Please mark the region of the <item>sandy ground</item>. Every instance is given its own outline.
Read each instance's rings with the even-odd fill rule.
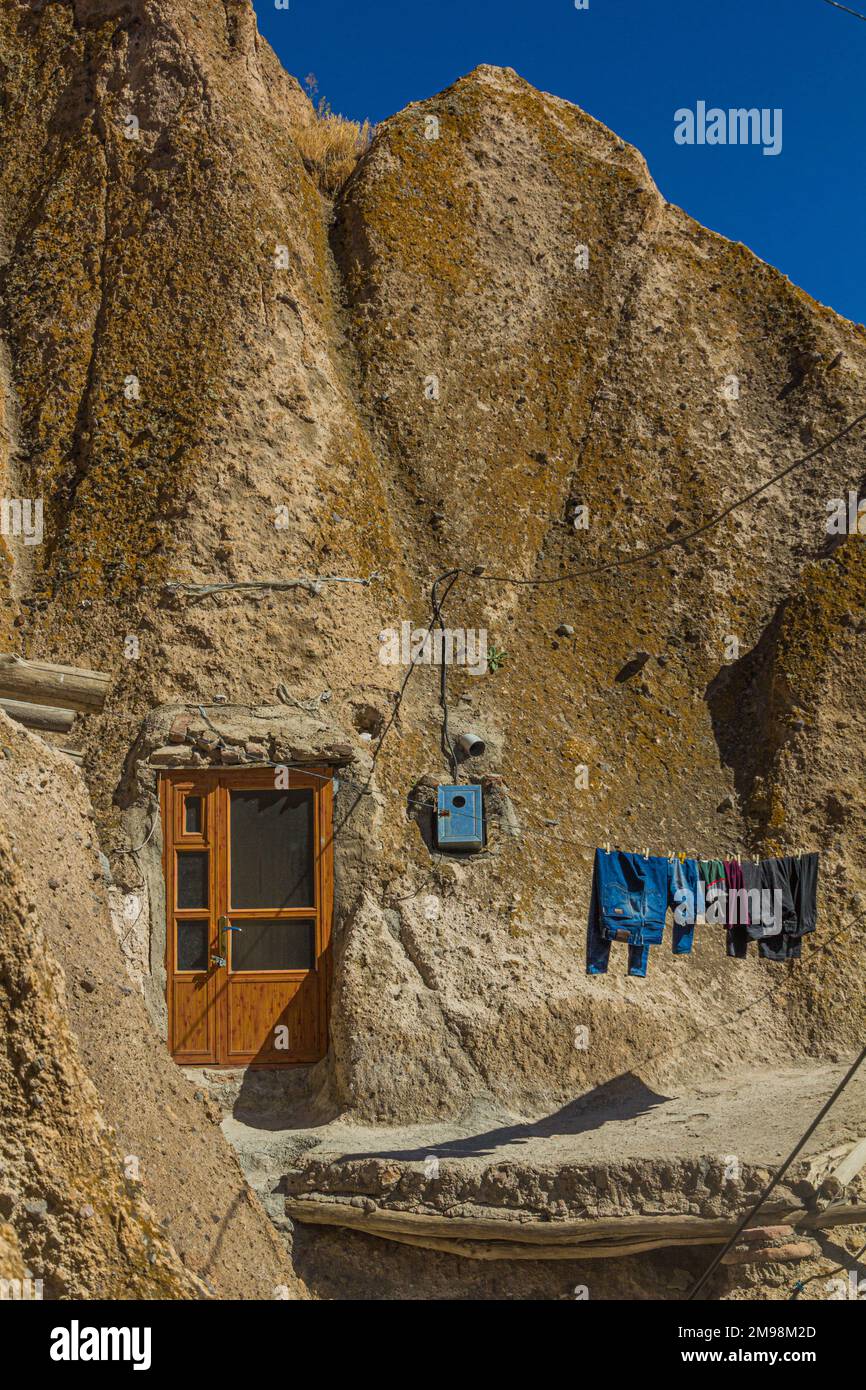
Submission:
[[[609,1238],[623,1229],[622,1219],[664,1221],[670,1217],[729,1223],[747,1212],[845,1074],[847,1067],[830,1064],[733,1075],[665,1097],[629,1075],[542,1118],[529,1120],[476,1104],[460,1124],[370,1128],[336,1120],[315,1126],[304,1123],[296,1086],[277,1101],[278,1083],[244,1078],[222,1128],[272,1219],[291,1245],[294,1265],[317,1298],[569,1299],[584,1285],[594,1298],[679,1298],[705,1265],[713,1246],[671,1247],[625,1258],[523,1261],[466,1259],[450,1253],[414,1250],[360,1229],[308,1223],[297,1215],[296,1198],[366,1213],[411,1212],[452,1220],[497,1222],[601,1220]],[[794,1210],[863,1201],[862,1176],[844,1191],[825,1176],[866,1132],[866,1071],[853,1080],[798,1157],[754,1224],[772,1224]],[[864,1242],[861,1225],[813,1231],[811,1258],[796,1264],[796,1277],[808,1283],[804,1297],[825,1298],[834,1269],[847,1268]],[[790,1299],[795,1267],[777,1265],[719,1270],[707,1297]],[[287,1124],[294,1105],[298,1124]]]
[[[237,1149],[260,1148],[289,1155],[307,1153],[331,1160],[373,1158],[418,1163],[433,1155],[473,1166],[509,1161],[523,1165],[588,1164],[612,1160],[680,1160],[735,1153],[745,1163],[772,1166],[786,1157],[847,1070],[846,1066],[830,1065],[745,1074],[701,1086],[690,1092],[665,1097],[631,1077],[623,1077],[541,1119],[528,1121],[477,1105],[461,1124],[437,1124],[402,1127],[369,1127],[335,1122],[312,1128],[275,1128],[272,1116],[265,1131],[231,1116],[224,1121],[223,1130]],[[811,1157],[866,1135],[866,1069],[864,1065],[806,1145],[802,1157]]]
[[[318,1126],[292,1126],[277,1105],[256,1117],[241,1096],[221,1126],[255,1187],[265,1194],[286,1174],[295,1190],[325,1190],[349,1194],[394,1194],[396,1199],[445,1208],[449,1199],[515,1207],[572,1211],[591,1194],[594,1211],[730,1211],[745,1203],[790,1152],[847,1071],[844,1065],[739,1074],[669,1097],[655,1093],[634,1077],[625,1077],[540,1119],[528,1120],[476,1106],[460,1124],[374,1128],[338,1121]],[[851,1082],[798,1156],[787,1180],[812,1181],[828,1169],[823,1156],[848,1147],[866,1135],[866,1072],[865,1068]],[[707,1179],[713,1169],[732,1170],[738,1181]],[[435,1183],[428,1183],[433,1158]]]

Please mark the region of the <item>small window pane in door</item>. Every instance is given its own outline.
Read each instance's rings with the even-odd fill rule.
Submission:
[[[245,790],[231,791],[230,799],[231,904],[233,908],[264,908],[311,907],[315,905],[313,861],[314,794],[310,788],[291,791]]]
[[[202,835],[202,798],[198,796],[185,796],[184,801],[184,835]]]
[[[279,970],[308,970],[313,968],[315,956],[315,922],[311,920],[248,920],[232,923],[243,930],[231,932],[231,967],[233,972]]]
[[[207,908],[209,904],[208,863],[208,851],[191,851],[178,854],[177,879],[177,907],[183,909]]]
[[[202,971],[208,969],[208,936],[209,924],[207,920],[182,920],[177,922],[177,971]]]

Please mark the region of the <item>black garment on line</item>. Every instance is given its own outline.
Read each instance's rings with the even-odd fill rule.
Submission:
[[[742,922],[727,929],[726,938],[726,955],[735,958],[746,958],[750,936],[749,928],[751,924]],[[766,885],[762,870],[762,865],[753,861],[746,861],[741,864],[745,890],[749,891],[766,889]]]
[[[780,935],[762,939],[759,943],[759,953],[763,959],[780,960],[800,958],[803,936],[815,931],[817,914],[817,891],[818,857],[817,851],[803,856],[788,856],[775,862],[783,867],[780,872],[787,879],[788,891],[793,909],[793,920],[787,919],[787,900],[783,893],[783,931]]]
[[[742,865],[746,888],[759,888],[782,894],[782,932],[771,936],[759,936],[758,949],[761,958],[776,961],[801,958],[802,936],[816,931],[817,901],[818,852],[813,852],[805,855],[761,860],[759,867],[750,862]],[[727,955],[742,959],[747,955],[748,941],[759,934],[752,923],[751,928],[740,925],[729,929],[727,935]]]

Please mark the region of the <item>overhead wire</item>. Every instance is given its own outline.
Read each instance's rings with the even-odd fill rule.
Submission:
[[[739,497],[715,515],[680,536],[672,537],[645,551],[558,575],[529,578],[487,573],[484,567],[477,565],[470,570],[458,566],[435,579],[432,589],[433,615],[428,634],[437,623],[444,632],[442,610],[445,600],[460,577],[469,577],[484,582],[508,584],[524,587],[540,587],[644,564],[671,550],[683,547],[716,527],[736,511],[849,435],[866,419],[865,411],[832,436],[776,472],[771,478]],[[447,666],[443,644],[440,678],[440,701],[443,711],[442,740],[443,749],[451,754],[452,775],[457,781],[457,767],[448,733]],[[446,579],[450,581],[441,601],[436,599],[437,586]],[[401,704],[408,682],[408,675],[415,668],[411,667],[398,698]]]
[[[767,481],[738,498],[713,517],[683,535],[671,538],[647,551],[560,575],[533,579],[504,575],[488,574],[479,566],[469,569],[455,567],[436,577],[431,588],[432,615],[424,636],[429,639],[435,626],[444,631],[442,613],[446,600],[460,577],[471,577],[485,582],[508,583],[523,586],[549,585],[647,563],[666,551],[681,547],[712,529],[732,513],[851,433],[866,417],[864,412],[799,459],[793,461]],[[356,799],[333,832],[334,838],[351,818],[364,795],[374,795],[371,784],[384,741],[396,722],[411,679],[421,661],[417,657],[410,662],[394,703],[389,719],[378,737],[366,782],[362,783],[343,775],[341,779],[357,791]],[[442,660],[440,672],[440,701],[443,711],[442,748],[449,760],[453,778],[457,779],[457,765],[448,725],[447,684],[447,662]],[[594,850],[598,846],[553,834],[551,826],[537,825],[533,827],[521,826],[518,839],[526,833],[544,834],[551,840],[575,848]],[[430,809],[430,801],[409,795],[403,800]],[[439,597],[438,588],[447,582],[445,592]],[[215,728],[200,706],[199,711],[208,723]]]
[[[442,607],[459,575],[457,570],[450,574],[436,579],[432,585],[431,598],[434,625],[438,626],[443,635],[442,656],[440,663],[440,703],[443,713],[441,747],[449,762],[454,783],[458,781],[458,768],[456,754],[449,730],[449,715],[447,699],[447,661],[445,657],[446,650],[444,641],[445,629],[442,613]],[[437,588],[446,578],[449,582],[441,600],[437,598]]]
[[[318,773],[304,764],[290,763],[259,764],[258,766],[285,767],[324,782],[333,780],[358,791],[359,795],[380,796],[384,794],[380,788],[374,792],[369,786],[346,774],[343,768],[337,768],[333,773]],[[527,835],[542,835],[569,848],[586,850],[592,853],[601,847],[597,841],[581,841],[574,837],[565,837],[555,834],[553,827],[539,822],[528,825],[521,821],[517,830],[511,833],[510,838],[519,842]],[[758,858],[752,851],[734,850],[722,850],[716,845],[714,849],[703,854],[695,850],[685,852],[686,857],[706,860],[720,858],[733,859],[738,857]],[[393,789],[392,795],[403,804],[418,807],[423,810],[431,810],[432,803],[430,799]],[[650,847],[635,848],[629,852],[646,857],[647,851],[670,859],[676,852],[667,849],[656,851]],[[508,799],[525,815],[524,805],[508,791]],[[789,849],[790,854],[796,853],[795,849]],[[615,847],[622,848],[618,841]]]
[[[801,1137],[793,1149],[765,1187],[760,1196],[738,1224],[730,1238],[716,1254],[687,1296],[687,1301],[693,1301],[752,1220],[761,1209],[788,1169],[838,1099],[853,1079],[860,1067],[866,1059],[866,1046],[864,1046],[852,1065]]]
[[[460,577],[470,577],[481,581],[528,587],[546,586],[644,564],[673,549],[681,548],[714,528],[734,512],[848,435],[866,419],[866,411],[832,436],[723,509],[714,516],[687,532],[640,553],[558,575],[533,578],[487,573],[480,565],[470,569],[455,567],[436,577],[431,588],[432,615],[426,631],[427,639],[437,625],[444,633],[442,613],[445,602]],[[693,1299],[705,1284],[748,1223],[760,1209],[817,1127],[855,1074],[866,1057],[866,1047],[755,1204],[739,1224],[730,1240],[710,1264],[689,1295]],[[409,665],[388,721],[378,738],[366,783],[362,785],[348,778],[343,778],[359,792],[339,824],[332,829],[331,842],[341,832],[359,804],[363,795],[372,794],[370,785],[384,741],[397,719],[411,678],[420,662],[414,659]],[[453,776],[457,778],[457,765],[448,725],[447,689],[447,662],[443,660],[440,673],[440,701],[443,711],[442,748],[450,762]],[[843,927],[812,956],[814,960],[866,913],[861,914]],[[597,847],[553,835],[552,838],[571,846],[590,849]],[[549,827],[538,827],[534,833],[549,833]],[[447,582],[447,588],[440,598],[438,588]],[[429,809],[430,803],[419,798],[418,803]]]
[[[671,538],[645,551],[556,576],[543,576],[535,579],[488,573],[480,565],[472,568],[453,567],[435,578],[431,587],[431,617],[425,632],[425,639],[430,637],[435,626],[443,630],[442,612],[446,601],[459,578],[466,577],[481,581],[526,586],[546,586],[647,563],[670,550],[682,547],[713,529],[733,513],[852,433],[866,418],[865,410],[828,438],[775,473],[771,478],[737,498],[719,512],[688,532]],[[379,735],[372,757],[372,765],[365,784],[351,783],[358,791],[357,800],[347,812],[340,827],[350,818],[363,795],[371,794],[371,783],[384,742],[396,722],[410,682],[417,668],[424,663],[416,657],[410,662],[396,697],[390,717]],[[449,760],[455,781],[457,776],[456,761],[448,727],[447,690],[447,661],[440,662],[440,702],[443,708],[442,748]],[[596,846],[553,835],[549,837],[577,848],[592,849]],[[440,598],[437,589],[447,581],[447,587]],[[537,827],[535,833],[548,833],[548,827]],[[430,807],[429,803],[418,798],[418,804]],[[425,648],[422,642],[419,652]]]
[[[432,590],[433,614],[427,635],[437,623],[442,628],[442,609],[445,599],[461,576],[468,576],[486,582],[514,584],[523,587],[539,587],[644,564],[673,549],[682,547],[713,529],[734,512],[848,435],[866,419],[865,411],[830,438],[774,474],[770,479],[734,501],[713,517],[681,536],[674,537],[639,554],[555,576],[535,579],[479,572],[480,566],[468,571],[462,568],[449,571],[435,581]],[[767,1185],[757,1202],[738,1225],[730,1239],[709,1265],[690,1293],[689,1299],[695,1298],[745,1228],[758,1212],[823,1119],[859,1069],[866,1056],[865,1048],[792,1151],[788,1158]],[[440,677],[440,700],[443,710],[443,748],[449,749],[447,698],[447,664],[443,659]],[[443,599],[437,602],[437,586],[447,578],[450,582]],[[402,703],[409,677],[416,667],[412,663],[398,699]],[[451,764],[456,781],[456,763]],[[395,708],[392,723],[398,713]]]
[[[456,567],[436,577],[431,588],[432,616],[425,635],[429,637],[436,625],[444,632],[442,613],[445,601],[459,578],[466,576],[488,582],[513,584],[523,587],[539,587],[647,563],[667,551],[682,547],[713,529],[734,512],[848,435],[866,419],[866,411],[833,436],[781,470],[770,479],[734,501],[713,517],[681,536],[674,537],[637,555],[622,557],[616,560],[559,575],[534,579],[485,573],[477,566],[471,570]],[[866,1058],[865,1046],[856,1060],[784,1162],[739,1224],[729,1240],[708,1266],[689,1294],[689,1299],[695,1298],[749,1223],[763,1206],[794,1160],[855,1075]],[[331,841],[340,833],[365,794],[370,794],[370,785],[384,740],[396,721],[411,678],[420,662],[414,660],[408,667],[389,720],[378,739],[366,784],[352,783],[358,790],[358,795],[340,823],[331,830]],[[442,749],[450,761],[453,778],[457,779],[457,764],[448,724],[447,686],[447,662],[442,660],[440,675],[440,702],[443,710]],[[861,914],[843,927],[813,955],[813,961],[865,914]],[[561,842],[577,847],[592,849],[590,845],[580,846],[572,840]],[[438,593],[439,586],[448,583],[441,598]],[[419,798],[419,803],[429,809],[430,803]],[[539,827],[537,833],[548,833],[548,827]]]
[[[825,0],[826,3],[866,22],[866,14],[853,9],[839,2],[839,0]]]
[[[544,586],[608,572],[612,570],[644,564],[669,550],[680,548],[714,528],[733,513],[849,435],[866,420],[865,411],[832,436],[801,457],[791,462],[766,481],[739,497],[715,515],[685,533],[670,538],[647,550],[593,566],[566,572],[560,575],[531,578],[483,572],[478,567],[448,572],[476,579],[480,582],[504,583],[519,586]]]

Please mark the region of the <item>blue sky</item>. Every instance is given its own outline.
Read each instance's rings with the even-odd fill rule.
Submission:
[[[277,10],[275,0],[254,0],[260,27],[289,71],[300,79],[313,71],[321,94],[343,115],[376,121],[441,90],[481,62],[511,66],[534,85],[576,103],[641,150],[663,195],[706,225],[750,247],[818,299],[856,321],[866,320],[866,23],[820,0],[589,0],[589,10],[576,10],[574,0],[362,0],[289,0],[289,10]],[[782,108],[782,153],[772,158],[753,146],[677,145],[674,140],[674,111],[702,101],[710,107]],[[866,0],[851,0],[852,6],[866,12]]]

